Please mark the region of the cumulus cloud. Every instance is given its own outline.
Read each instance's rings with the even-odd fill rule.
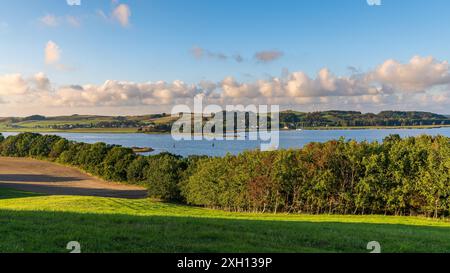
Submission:
[[[12,96],[17,95],[24,94],[27,92],[28,88],[28,82],[24,80],[20,74],[8,74],[0,76],[0,95],[3,96],[7,96],[11,95]]]
[[[293,72],[286,72],[280,77],[249,82],[241,82],[232,77],[227,77],[220,82],[202,81],[191,85],[179,80],[171,82],[158,81],[141,83],[111,80],[99,85],[94,84],[84,85],[54,86],[45,74],[39,73],[30,78],[25,78],[19,74],[6,75],[0,76],[0,99],[9,103],[15,99],[23,105],[25,101],[32,101],[43,107],[122,107],[155,106],[159,107],[182,103],[190,103],[195,96],[202,93],[207,103],[222,104],[279,104],[293,107],[317,105],[324,108],[347,109],[357,109],[365,111],[369,109],[402,109],[408,106],[412,109],[419,107],[433,109],[445,109],[450,104],[450,80],[447,62],[441,62],[431,57],[416,57],[404,64],[388,60],[372,71],[342,77],[335,75],[325,68],[320,70],[314,78],[301,71]]]
[[[269,51],[262,51],[255,53],[255,56],[254,56],[257,61],[263,63],[267,63],[272,62],[281,58],[284,54],[283,52],[275,50],[271,50]]]
[[[379,82],[389,86],[394,89],[398,90],[414,92],[422,92],[429,87],[435,85],[446,84],[450,82],[449,66],[447,61],[439,62],[430,56],[426,57],[414,56],[408,63],[404,64],[398,62],[394,60],[387,60],[382,64],[372,73],[369,76],[371,80]]]
[[[131,10],[129,6],[125,4],[120,4],[113,10],[112,15],[112,19],[118,21],[123,27],[129,26],[130,22],[131,12]]]
[[[53,92],[45,92],[40,94],[42,99],[53,106],[85,107],[90,106],[128,106],[151,105],[168,105],[178,101],[182,101],[191,98],[196,95],[199,91],[197,86],[187,84],[181,81],[175,81],[171,83],[164,82],[146,83],[139,83],[116,81],[110,80],[100,85],[86,85],[64,86]]]
[[[36,74],[35,74],[33,78],[31,80],[31,85],[32,87],[34,82],[34,89],[37,90],[41,90],[45,92],[50,91],[51,89],[51,84],[49,79],[44,72],[40,72]]]
[[[52,41],[48,41],[45,48],[45,62],[50,65],[52,64],[56,64],[60,61],[61,55],[61,50],[59,46],[54,42]]]

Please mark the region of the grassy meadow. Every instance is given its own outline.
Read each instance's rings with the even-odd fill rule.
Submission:
[[[92,197],[64,196],[49,196],[0,188],[0,252],[68,252],[65,245],[70,241],[79,241],[83,252],[93,253],[116,252],[167,252],[171,253],[188,252],[332,252],[369,252],[366,248],[368,241],[379,241],[382,247],[382,252],[450,252],[450,222],[417,217],[357,216],[322,215],[318,216],[304,215],[237,213],[158,202],[150,199],[140,199],[136,200]]]
[[[117,134],[126,134],[137,133],[137,128],[84,128],[66,129],[62,129],[40,128],[27,127],[19,128],[8,128],[0,126],[0,131],[3,132],[22,133],[26,132],[47,133],[94,133]]]
[[[341,130],[364,129],[425,129],[445,127],[450,126],[450,118],[447,116],[424,112],[405,112],[387,111],[376,114],[363,114],[359,112],[349,111],[330,111],[307,113],[287,110],[280,112],[280,128],[293,130],[299,128],[306,130]],[[0,117],[0,131],[7,132],[62,132],[85,133],[137,133],[139,128],[151,125],[159,127],[158,130],[145,131],[148,133],[166,133],[170,132],[170,127],[178,118],[165,113],[159,114],[136,116],[107,116],[85,115],[60,116],[48,117],[38,115],[27,117]]]

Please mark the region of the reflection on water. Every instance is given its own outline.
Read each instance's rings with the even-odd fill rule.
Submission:
[[[182,156],[195,155],[223,156],[228,153],[237,154],[245,150],[258,149],[261,143],[260,141],[243,140],[234,140],[212,141],[205,140],[197,141],[174,141],[170,134],[110,134],[88,133],[50,133],[70,140],[89,143],[104,142],[108,144],[112,144],[121,145],[127,147],[150,147],[156,150],[150,154],[166,152],[182,155]],[[408,136],[414,136],[423,134],[436,135],[442,135],[450,137],[450,127],[445,128],[427,129],[384,129],[362,130],[314,130],[292,131],[284,131],[280,132],[280,148],[299,148],[310,142],[322,142],[343,137],[360,141],[382,141],[382,139],[391,134],[398,134],[403,137]],[[18,133],[3,133],[4,136],[15,135]]]

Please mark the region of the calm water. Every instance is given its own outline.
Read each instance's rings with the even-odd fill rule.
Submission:
[[[125,147],[150,147],[156,150],[152,154],[164,152],[169,152],[183,156],[196,155],[225,156],[228,153],[237,154],[245,150],[260,148],[260,141],[215,141],[213,142],[205,140],[201,141],[184,141],[180,142],[174,141],[170,134],[106,134],[84,133],[51,133],[70,140],[89,143],[104,142],[110,144],[114,144],[121,145]],[[359,141],[380,141],[387,136],[391,134],[398,134],[403,137],[408,136],[414,136],[423,134],[436,135],[442,135],[450,137],[450,128],[440,128],[436,129],[385,129],[363,130],[317,130],[295,131],[284,131],[280,132],[280,148],[299,148],[310,142],[324,142],[342,137]],[[18,133],[3,133],[4,136],[15,135]]]

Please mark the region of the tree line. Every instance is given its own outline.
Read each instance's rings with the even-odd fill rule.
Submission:
[[[450,118],[446,116],[427,112],[407,111],[409,112],[399,111],[383,111],[378,114],[368,113],[363,113],[355,111],[329,111],[305,113],[292,111],[285,111],[280,113],[280,123],[282,127],[287,127],[292,129],[306,127],[322,127],[373,126],[416,126],[439,125],[450,125]]]
[[[57,136],[25,133],[4,139],[0,134],[0,155],[44,159],[74,166],[107,180],[147,186],[150,196],[164,200],[233,211],[305,213],[316,214],[375,214],[398,215],[422,215],[431,217],[449,217],[450,210],[450,138],[442,136],[434,137],[425,135],[400,139],[399,135],[391,135],[382,142],[359,142],[342,139],[319,143],[311,143],[300,149],[283,150],[267,152],[247,151],[240,154],[221,157],[194,156],[185,158],[167,153],[150,156],[135,155],[131,149],[102,143],[90,144],[73,142]]]

